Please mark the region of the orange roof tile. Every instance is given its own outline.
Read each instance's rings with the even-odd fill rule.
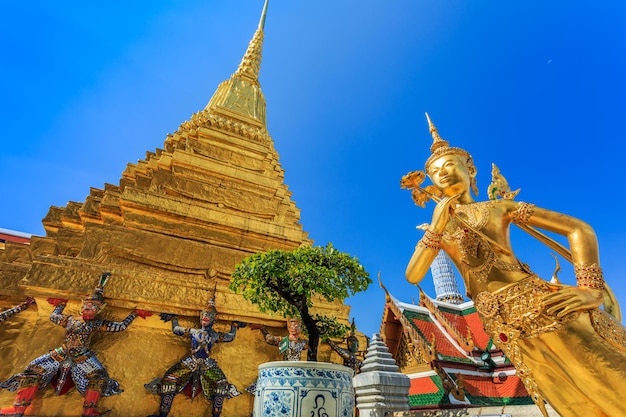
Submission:
[[[467,356],[460,352],[449,340],[435,323],[417,318],[418,317],[411,317],[411,321],[423,336],[427,342],[432,343],[434,334],[436,348],[437,352],[443,355],[460,358]]]
[[[522,381],[517,376],[507,376],[495,381],[491,378],[487,378],[475,376],[463,375],[465,389],[469,395],[495,398],[528,397],[529,395],[523,385]]]
[[[477,348],[485,351],[489,345],[490,338],[486,333],[478,314],[472,306],[472,308],[458,313],[447,310],[441,309],[444,315],[458,330],[461,334],[466,336],[468,327],[471,331],[473,340]],[[463,314],[469,310],[472,311],[468,314]]]
[[[410,380],[409,395],[430,394],[438,392],[440,389],[434,382],[431,377],[421,377],[419,378],[415,378]]]

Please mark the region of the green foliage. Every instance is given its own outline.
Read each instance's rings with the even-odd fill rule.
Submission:
[[[350,326],[340,323],[333,317],[329,317],[325,316],[315,315],[314,319],[316,322],[316,326],[319,330],[322,338],[343,338],[347,335],[350,330]]]
[[[369,275],[357,259],[338,251],[329,244],[325,247],[301,247],[291,251],[273,250],[248,256],[236,268],[232,276],[230,288],[237,292],[241,292],[244,298],[257,305],[261,312],[281,313],[284,317],[298,316],[300,303],[305,303],[310,308],[314,294],[330,302],[341,299],[365,290],[371,282]]]
[[[319,336],[338,337],[344,336],[349,327],[338,322],[334,317],[311,315],[309,310],[316,296],[328,302],[344,299],[356,293],[366,290],[371,281],[368,274],[356,258],[337,250],[329,243],[326,247],[314,246],[301,247],[291,251],[275,250],[254,254],[244,259],[236,268],[231,277],[230,289],[243,295],[245,299],[257,305],[260,311],[280,314],[285,317],[300,317],[305,325],[311,341],[319,340]]]

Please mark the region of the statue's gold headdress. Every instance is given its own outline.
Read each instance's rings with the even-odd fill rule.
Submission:
[[[425,164],[425,170],[428,174],[428,168],[433,161],[444,155],[456,155],[460,157],[466,165],[471,177],[471,188],[475,195],[478,195],[478,190],[475,179],[476,169],[471,155],[464,149],[456,147],[450,147],[448,142],[440,136],[436,127],[429,117],[428,113],[425,113],[429,125],[429,129],[433,140],[433,142],[430,148],[431,154]]]

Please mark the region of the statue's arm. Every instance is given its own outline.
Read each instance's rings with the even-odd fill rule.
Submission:
[[[522,222],[531,226],[552,232],[566,237],[569,247],[577,281],[577,286],[570,286],[558,285],[558,291],[546,296],[544,303],[549,306],[547,310],[550,314],[555,313],[560,317],[575,311],[582,311],[592,309],[601,305],[603,301],[604,280],[600,266],[598,244],[596,235],[592,227],[580,219],[557,212],[535,207],[530,207],[522,218],[514,216],[514,222]],[[514,212],[525,209],[524,203],[519,203]]]
[[[177,335],[180,336],[185,336],[190,334],[191,330],[190,328],[186,328],[182,326],[180,326],[178,320],[176,316],[175,316],[171,319],[172,323],[172,332]]]
[[[69,317],[68,315],[64,315],[63,312],[66,306],[67,300],[55,299],[48,299],[48,302],[54,305],[55,307],[53,311],[50,316],[50,320],[54,323],[60,325],[65,326]]]
[[[342,348],[336,343],[331,340],[329,340],[325,341],[330,345],[332,349],[336,351],[343,359],[349,359],[352,357],[351,356],[346,350]]]
[[[260,329],[266,342],[267,343],[271,345],[277,346],[279,345],[281,340],[282,340],[282,337],[278,336],[271,335],[267,330],[265,327],[263,327]]]
[[[27,297],[26,301],[2,312],[0,312],[0,322],[1,322],[18,313],[24,310],[29,306],[34,303],[34,299],[30,298],[32,297]]]
[[[126,330],[128,327],[134,320],[138,315],[137,311],[132,311],[123,321],[105,321],[103,324],[105,331],[110,332],[120,332]]]
[[[407,266],[405,274],[408,281],[413,284],[419,284],[426,274],[439,251],[441,247],[429,246],[424,246],[424,241],[432,241],[432,235],[427,231],[422,239],[418,243],[415,248],[414,252]],[[434,235],[435,239],[437,239],[438,235]]]
[[[219,335],[217,342],[231,342],[235,339],[237,327],[233,324],[231,327],[229,332],[220,332]]]
[[[236,335],[237,328],[246,327],[247,324],[243,322],[239,321],[233,321],[229,332],[224,332],[220,333],[219,337],[218,342],[229,342],[233,341]]]
[[[599,254],[597,238],[593,228],[588,224],[580,219],[557,212],[536,207],[532,207],[532,212],[528,218],[527,224],[535,227],[565,236],[568,242],[574,264],[582,264],[589,265],[595,263],[599,263]]]
[[[435,207],[430,225],[426,229],[424,235],[417,244],[407,267],[405,275],[407,280],[413,284],[419,284],[426,274],[440,249],[445,248],[445,243],[443,240],[443,233],[451,215],[450,205],[455,201],[458,196],[444,197]]]
[[[183,327],[179,325],[178,317],[174,314],[161,312],[159,315],[161,320],[165,322],[171,321],[171,327],[173,333],[179,336],[185,336],[190,334],[191,329]]]

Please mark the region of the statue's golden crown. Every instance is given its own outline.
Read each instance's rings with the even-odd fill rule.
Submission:
[[[429,125],[429,129],[433,140],[433,142],[430,148],[431,154],[426,161],[425,166],[426,173],[428,172],[428,168],[432,162],[442,156],[451,154],[461,156],[468,166],[468,168],[475,169],[473,160],[469,152],[461,148],[455,147],[450,147],[448,141],[445,140],[440,136],[436,127],[429,117],[428,113],[425,114]]]
[[[471,155],[464,149],[456,147],[450,147],[448,141],[445,140],[440,136],[436,127],[429,117],[428,113],[425,113],[429,125],[429,129],[433,140],[433,142],[430,148],[431,154],[425,162],[425,172],[428,173],[428,168],[432,162],[444,155],[456,155],[460,157],[466,165],[469,172],[472,176],[471,181],[471,188],[475,195],[478,195],[478,190],[475,179],[476,169]]]

